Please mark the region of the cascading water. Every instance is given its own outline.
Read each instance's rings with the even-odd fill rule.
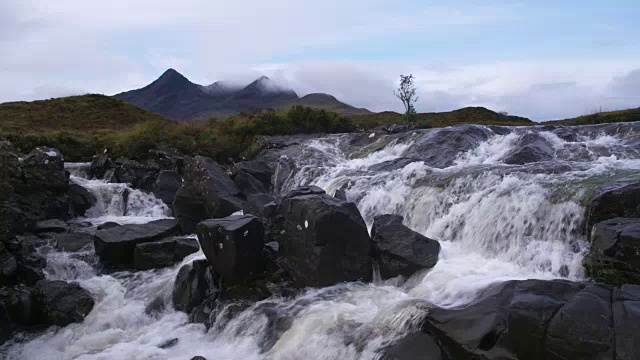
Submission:
[[[331,194],[343,189],[348,199],[355,202],[370,227],[376,215],[390,213],[403,215],[407,226],[442,243],[442,250],[436,267],[406,279],[390,279],[370,284],[350,283],[319,289],[310,289],[294,298],[268,298],[229,318],[220,315],[208,333],[202,325],[188,323],[187,315],[173,310],[170,304],[156,314],[145,314],[145,307],[158,297],[168,301],[179,266],[203,257],[201,252],[186,258],[181,264],[168,269],[130,273],[101,274],[95,271],[93,250],[71,254],[48,250],[48,278],[77,281],[95,296],[96,306],[83,323],[50,330],[35,338],[9,343],[0,350],[9,359],[187,359],[197,355],[212,359],[370,359],[380,357],[380,348],[415,330],[430,306],[457,307],[470,302],[488,285],[510,279],[543,278],[583,279],[581,260],[588,248],[583,235],[584,203],[594,191],[608,185],[640,180],[640,127],[633,123],[575,128],[514,128],[470,126],[387,134],[377,132],[328,136],[304,140],[264,155],[278,164],[274,180],[277,192],[284,193],[297,186],[315,184]],[[96,224],[107,221],[144,222],[168,216],[167,207],[153,197],[123,185],[83,179],[78,171],[73,180],[90,189],[98,201],[85,220]],[[531,137],[541,145],[543,161],[515,165],[509,159],[516,151],[526,148]],[[158,345],[178,337],[177,345],[163,350]],[[129,191],[126,210],[123,205],[123,191]]]

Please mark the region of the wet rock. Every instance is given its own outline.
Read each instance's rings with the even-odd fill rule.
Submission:
[[[194,189],[188,186],[183,186],[176,194],[175,200],[172,207],[173,214],[179,222],[183,234],[191,234],[195,233],[197,224],[207,218],[207,213],[204,206],[204,202],[199,198]]]
[[[271,189],[272,178],[273,174],[266,162],[259,160],[252,161],[248,161],[237,163],[234,167],[233,171],[234,175],[234,180],[241,172],[246,174],[259,181],[265,191],[260,191],[265,193]]]
[[[47,220],[36,222],[35,226],[34,233],[59,232],[63,232],[67,231],[67,226],[65,222],[57,219],[50,219],[52,220]]]
[[[448,359],[443,356],[440,348],[433,338],[429,335],[422,333],[415,333],[417,334],[412,334],[400,340],[394,344],[384,349],[381,360],[413,360],[418,359],[441,360]]]
[[[389,126],[387,130],[388,132],[393,134],[398,133],[404,132],[412,130],[412,126],[404,124],[394,124],[390,126]]]
[[[203,202],[206,213],[208,217],[216,218],[228,216],[242,208],[243,199],[240,190],[223,169],[214,160],[201,156],[197,156],[186,162],[184,180],[184,184],[192,189],[197,198]]]
[[[115,176],[118,183],[127,183],[138,189],[145,189],[144,182],[153,184],[153,181],[149,180],[149,173],[156,174],[149,167],[137,161],[122,157],[115,160]],[[144,181],[146,177],[148,181]]]
[[[221,276],[225,284],[232,284],[245,281],[254,277],[263,270],[263,263],[262,254],[264,242],[264,232],[263,225],[259,218],[251,215],[234,215],[224,218],[207,220],[198,224],[197,229],[198,240],[207,259],[216,273]]]
[[[178,338],[175,338],[168,340],[157,346],[162,349],[166,349],[174,346],[178,344],[179,339]]]
[[[39,187],[66,192],[69,184],[69,179],[68,175],[64,170],[64,160],[62,156],[57,150],[46,147],[38,147],[31,151],[21,162],[21,166],[24,182],[34,187]]]
[[[84,216],[87,210],[91,208],[95,204],[96,200],[95,196],[88,190],[80,185],[73,183],[69,185],[68,194],[70,198],[71,204],[71,212],[76,216]]]
[[[56,248],[59,250],[69,252],[76,252],[81,250],[94,242],[94,235],[84,232],[76,232],[72,233],[59,234],[55,237],[56,243]]]
[[[7,320],[11,325],[10,327],[15,328],[18,326],[26,326],[31,325],[37,320],[34,318],[36,310],[33,305],[33,290],[30,288],[23,285],[16,285],[18,286],[10,287],[0,288],[0,308],[4,308],[7,312]]]
[[[71,323],[83,321],[84,317],[93,309],[94,301],[89,292],[85,290],[77,284],[60,281],[50,281],[44,280],[38,282],[35,287],[33,296],[35,308],[38,308],[38,318],[40,323],[47,325],[65,326]]]
[[[167,204],[172,204],[175,200],[177,191],[182,187],[182,178],[176,171],[170,170],[162,170],[159,174],[153,186],[153,192],[155,195],[157,197]]]
[[[640,284],[640,218],[616,218],[597,223],[594,227],[591,234],[591,245],[589,253],[584,260],[584,264],[589,276],[596,280],[611,284],[618,285],[629,283]]]
[[[243,213],[246,215],[253,215],[259,218],[263,218],[270,215],[265,207],[266,205],[275,201],[276,199],[273,195],[265,194],[254,194],[249,196],[248,196],[243,206]]]
[[[313,185],[309,186],[306,186],[297,188],[287,193],[284,197],[284,199],[307,195],[317,195],[326,194],[326,192],[321,188],[317,186]]]
[[[154,242],[143,243],[136,245],[134,255],[134,268],[138,270],[146,270],[165,267],[169,266],[180,261],[189,255],[196,252],[200,249],[197,240],[190,238],[172,238]]]
[[[386,172],[401,169],[405,167],[409,164],[419,161],[421,161],[413,158],[399,158],[376,164],[370,167],[370,171],[377,172]]]
[[[4,286],[10,284],[15,283],[17,275],[17,262],[15,258],[6,248],[2,242],[0,242],[0,286]]]
[[[569,128],[565,127],[560,127],[553,129],[552,132],[561,139],[568,142],[574,142],[578,141],[578,137],[577,133],[573,130]]]
[[[267,189],[262,183],[251,175],[243,171],[239,171],[236,175],[233,180],[240,190],[245,197],[255,194],[266,193]]]
[[[384,278],[394,277],[399,275],[408,276],[422,269],[431,268],[436,265],[440,250],[440,245],[438,241],[430,239],[414,231],[403,225],[403,217],[398,215],[381,215],[375,217],[371,233],[372,239],[376,245],[377,255],[379,259],[381,276]]]
[[[175,149],[154,149],[149,151],[150,158],[148,160],[147,164],[149,167],[149,162],[153,162],[157,164],[157,169],[167,170],[171,170],[175,171],[182,176],[184,165],[184,155]]]
[[[372,260],[371,256],[373,245],[368,233],[366,225],[354,203],[341,201],[324,193],[317,194],[315,189],[306,188],[292,191],[283,199],[270,223],[270,234],[280,245],[281,264],[291,276],[298,286],[328,286],[345,281],[370,281],[372,272]]]
[[[527,133],[519,139],[513,150],[510,151],[505,157],[503,161],[506,164],[513,164],[521,165],[529,163],[552,160],[555,152],[548,140],[536,133]]]
[[[589,238],[591,228],[596,224],[602,221],[614,218],[640,218],[640,183],[635,183],[624,186],[606,190],[592,198],[585,214],[586,232]]]
[[[143,243],[156,241],[170,236],[177,235],[179,228],[178,224],[175,220],[169,219],[163,219],[140,225],[136,224],[128,224],[104,230],[100,230],[96,232],[94,241],[96,253],[104,264],[111,266],[124,267],[129,267],[134,265],[134,254],[136,245]]]
[[[640,341],[638,341],[638,334],[640,334],[640,286],[634,285],[625,285],[618,289],[613,289],[613,302],[612,309],[614,326],[616,359],[627,360],[634,359],[640,352]]]
[[[216,279],[215,275],[209,263],[205,260],[194,260],[191,264],[185,265],[180,269],[175,281],[174,288],[172,296],[174,307],[177,310],[189,313],[206,299],[217,294]]]
[[[103,154],[96,155],[93,159],[87,173],[88,177],[91,178],[103,179],[105,176],[108,170],[113,169],[114,165],[112,161],[109,157],[108,152],[105,151]]]
[[[97,230],[103,230],[110,229],[116,227],[121,226],[121,224],[114,222],[107,222],[97,226]]]
[[[347,201],[347,199],[346,190],[342,189],[337,189],[334,194],[334,196],[335,198],[343,201]]]

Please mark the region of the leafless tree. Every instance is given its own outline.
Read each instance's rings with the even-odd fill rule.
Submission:
[[[418,96],[416,95],[417,89],[414,83],[415,77],[411,74],[409,75],[400,75],[400,83],[398,89],[394,91],[394,95],[401,100],[405,108],[405,114],[415,113],[415,109],[414,105],[418,100]]]

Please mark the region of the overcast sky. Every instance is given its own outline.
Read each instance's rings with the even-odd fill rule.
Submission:
[[[417,111],[445,111],[467,106],[483,106],[540,120],[577,116],[602,109],[607,110],[640,106],[640,0],[537,0],[505,1],[461,0],[437,1],[415,0],[171,0],[0,0],[0,101],[31,100],[92,92],[110,94],[144,86],[171,66],[196,83],[207,84],[219,79],[246,80],[264,74],[304,95],[311,92],[327,92],[350,104],[376,111],[401,110],[403,105],[391,94],[400,74],[413,73],[417,78],[420,96]]]

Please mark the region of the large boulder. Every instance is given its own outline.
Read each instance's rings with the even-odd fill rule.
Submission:
[[[372,257],[373,243],[369,236],[366,225],[355,204],[342,201],[323,193],[318,194],[318,188],[306,188],[292,191],[285,196],[270,223],[270,234],[279,244],[282,265],[299,286],[329,286],[343,281],[372,280]]]
[[[131,224],[119,226],[104,230],[100,230],[96,232],[94,241],[96,253],[104,264],[111,266],[124,267],[131,267],[134,263],[134,254],[136,245],[143,243],[156,241],[170,236],[177,235],[179,231],[179,227],[178,222],[172,219],[164,219],[150,222],[146,224]]]
[[[636,358],[640,352],[640,342],[638,338],[640,333],[640,286],[636,285],[624,285],[619,289],[614,287],[613,294],[613,300],[612,311],[615,339],[615,349],[616,359],[625,360],[631,360]]]
[[[146,270],[165,267],[169,266],[182,260],[187,256],[198,251],[200,248],[197,240],[192,238],[185,238],[177,237],[154,242],[143,243],[136,245],[134,253],[134,268],[138,270]]]
[[[180,225],[183,234],[191,234],[195,233],[197,224],[207,218],[207,212],[205,208],[204,203],[193,188],[189,186],[184,186],[177,191],[172,207],[173,213]]]
[[[207,260],[196,260],[189,264],[185,265],[181,267],[175,281],[174,288],[172,295],[173,303],[175,309],[181,311],[189,313],[193,309],[199,305],[206,299],[217,294],[217,289],[216,285],[217,281],[215,274],[212,269]]]
[[[185,166],[184,185],[189,186],[203,203],[207,216],[211,218],[218,218],[228,216],[242,208],[243,200],[242,195],[240,190],[226,172],[212,159],[200,156],[196,156],[188,161]]]
[[[213,269],[222,279],[225,284],[234,284],[243,282],[253,278],[263,270],[264,263],[262,258],[264,242],[264,228],[260,219],[251,215],[233,215],[225,218],[207,220],[198,224],[197,229],[198,238],[203,251]]]
[[[627,283],[640,284],[640,218],[615,218],[595,224],[591,233],[591,245],[589,253],[585,258],[584,264],[589,276],[599,281],[620,286]]]
[[[259,160],[254,160],[252,161],[248,161],[242,162],[235,164],[233,171],[234,175],[234,179],[242,173],[249,175],[260,182],[266,191],[262,192],[266,192],[272,189],[272,179],[273,173],[266,162]]]
[[[182,187],[182,178],[176,171],[172,170],[164,170],[159,173],[157,178],[153,186],[153,192],[156,197],[160,199],[167,204],[172,204],[175,200],[177,191]]]
[[[270,212],[274,210],[276,198],[272,195],[266,194],[254,194],[247,197],[243,207],[243,213],[246,215],[253,215],[259,218],[264,218],[270,216],[271,214]],[[273,204],[273,206],[266,206],[269,204]]]
[[[68,189],[69,181],[68,175],[64,170],[64,158],[57,150],[45,147],[38,147],[33,150],[26,156],[22,159],[21,164],[22,171],[25,182],[34,187],[40,187],[48,189],[60,190],[64,192]]]
[[[234,178],[235,183],[241,191],[244,196],[247,197],[254,194],[266,193],[268,188],[265,187],[261,182],[251,175],[243,171],[239,171]]]
[[[553,159],[555,152],[552,146],[547,139],[537,133],[527,133],[518,140],[513,149],[506,154],[504,160],[503,160],[505,164],[514,164],[521,165],[534,162],[547,161]]]
[[[47,262],[45,258],[37,252],[37,248],[47,243],[47,241],[32,235],[18,235],[7,242],[7,247],[16,260],[17,266],[16,277],[17,275],[17,282],[29,285],[33,285],[38,281],[44,279],[44,275],[43,270],[46,266]]]
[[[34,325],[35,320],[35,309],[33,305],[33,290],[23,285],[18,285],[13,287],[0,287],[0,344],[9,339],[14,332],[22,330],[26,326]]]
[[[593,197],[586,211],[585,217],[586,227],[586,232],[589,238],[590,231],[594,225],[602,221],[614,218],[625,218],[629,217],[634,218],[640,218],[640,182],[606,190]]]
[[[5,246],[3,242],[0,242],[0,287],[10,284],[15,283],[17,274],[18,265],[16,259],[9,251]]]
[[[430,239],[414,231],[403,225],[403,217],[399,215],[381,215],[375,217],[371,233],[372,239],[376,245],[377,255],[379,259],[380,273],[383,278],[388,278],[400,275],[409,276],[419,270],[423,269],[432,268],[437,262],[440,249],[440,245],[438,241]]]
[[[58,250],[69,252],[76,252],[81,250],[89,245],[94,242],[94,236],[88,232],[78,232],[59,234],[55,236],[56,246]]]
[[[91,208],[95,204],[96,200],[95,196],[88,190],[82,186],[78,184],[73,183],[69,185],[68,194],[70,198],[71,204],[71,211],[74,216],[84,216],[87,210]]]
[[[88,171],[87,174],[89,178],[103,179],[108,170],[112,169],[114,166],[113,162],[109,156],[108,152],[105,148],[105,150],[102,154],[96,155],[93,158]]]
[[[39,323],[50,325],[65,326],[71,323],[83,321],[86,315],[93,309],[94,301],[90,293],[78,285],[73,283],[69,283],[62,281],[50,281],[44,280],[39,282],[35,285],[33,297],[35,308],[38,309],[38,315]]]

